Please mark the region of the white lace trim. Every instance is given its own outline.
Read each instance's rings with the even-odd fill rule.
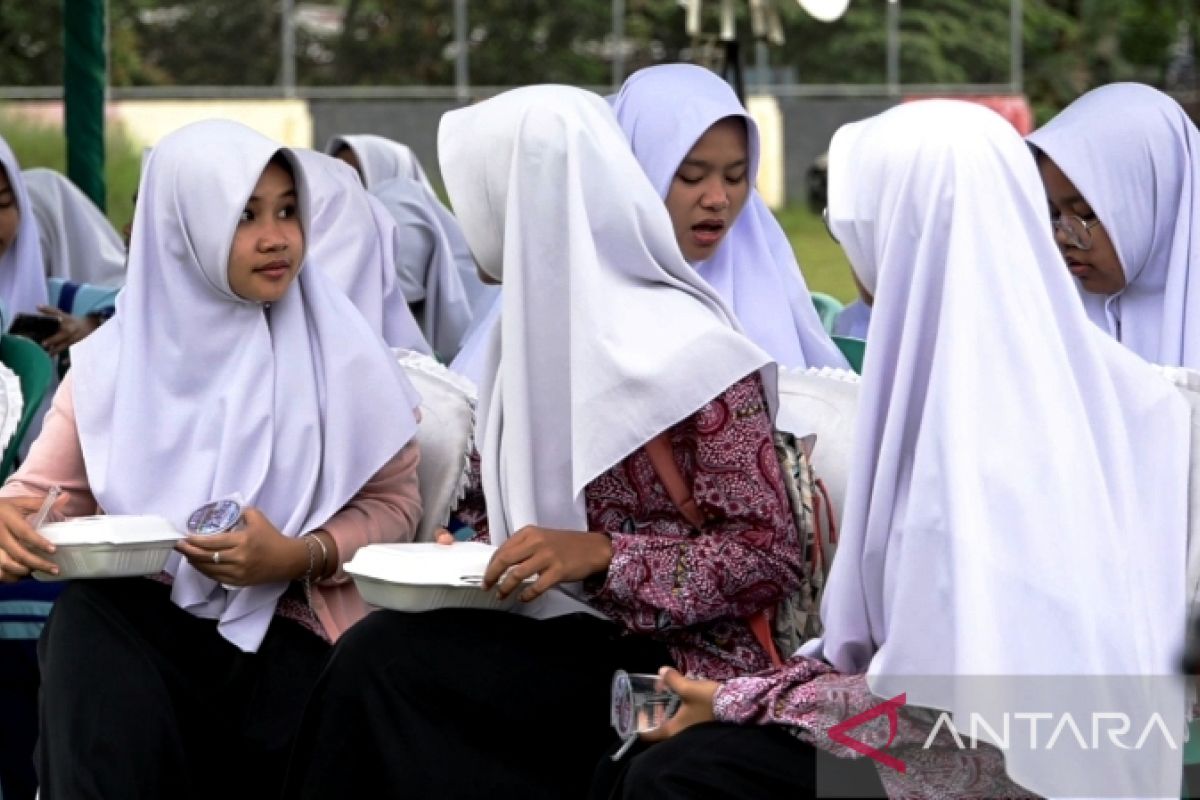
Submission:
[[[418,371],[436,379],[460,393],[470,409],[470,423],[473,432],[477,422],[477,389],[469,379],[450,370],[432,357],[418,352],[399,348],[392,348],[400,366],[406,370]],[[465,450],[462,456],[462,468],[452,493],[450,511],[465,497],[470,475],[470,459],[473,449],[474,437],[473,433],[467,439]]]
[[[812,375],[853,384],[858,384],[861,379],[859,375],[852,370],[845,368],[836,368],[825,366],[823,367],[809,367],[803,370],[780,368],[780,373],[788,373],[795,374]]]
[[[6,365],[0,362],[0,401],[4,405],[0,412],[0,448],[7,447],[19,426],[24,406],[24,401],[21,389],[19,376]]]

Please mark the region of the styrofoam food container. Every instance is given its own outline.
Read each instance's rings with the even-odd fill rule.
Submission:
[[[61,569],[58,575],[34,571],[33,577],[45,581],[85,578],[104,578],[153,575],[163,570],[176,542],[184,536],[164,517],[146,515],[103,515],[71,519],[64,522],[45,524],[37,532],[56,545],[56,552],[47,557]]]
[[[494,589],[486,591],[479,588],[479,582],[496,548],[482,543],[462,542],[446,546],[433,543],[404,543],[368,545],[358,550],[351,561],[345,564],[344,570],[352,576],[361,595],[367,603],[378,607],[407,612],[421,612],[445,608],[510,609],[519,602],[519,591],[514,591],[501,601]],[[534,582],[532,576],[525,583]]]

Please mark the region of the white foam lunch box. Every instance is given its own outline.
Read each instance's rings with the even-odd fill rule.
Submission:
[[[519,589],[501,601],[494,589],[486,591],[479,587],[482,576],[496,548],[490,545],[473,542],[459,542],[449,545],[422,542],[368,545],[358,550],[351,561],[345,564],[344,570],[352,576],[360,593],[368,604],[382,608],[408,612],[421,612],[444,608],[472,608],[502,610],[511,609],[518,601]]]
[[[35,571],[33,577],[45,581],[87,578],[105,578],[152,575],[162,572],[176,542],[184,536],[164,517],[146,515],[101,515],[71,519],[63,522],[44,524],[37,532],[56,545],[56,552],[47,558],[61,569],[57,576]]]

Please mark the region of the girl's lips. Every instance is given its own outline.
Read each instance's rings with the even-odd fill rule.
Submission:
[[[721,240],[725,232],[723,228],[718,229],[698,228],[693,228],[692,233],[693,239],[696,244],[702,247],[711,247]]]
[[[720,241],[726,231],[726,227],[723,221],[719,220],[706,220],[691,227],[691,230],[694,242],[701,247],[710,247]]]
[[[290,269],[290,265],[285,262],[277,262],[255,269],[254,272],[270,280],[277,280],[286,276]]]
[[[1084,263],[1075,261],[1067,261],[1068,270],[1073,276],[1080,277],[1090,271],[1090,266]]]

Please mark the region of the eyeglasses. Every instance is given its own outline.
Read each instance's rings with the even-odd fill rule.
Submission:
[[[1051,220],[1054,232],[1061,231],[1066,235],[1067,244],[1077,249],[1087,251],[1093,246],[1092,228],[1102,223],[1098,218],[1088,222],[1078,215],[1062,214]]]
[[[830,238],[836,243],[840,243],[834,234],[831,227],[828,207],[827,206],[823,208],[821,216],[826,230]]]

